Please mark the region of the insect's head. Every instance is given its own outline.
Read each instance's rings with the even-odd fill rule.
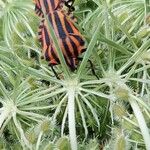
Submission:
[[[64,0],[65,6],[67,6],[69,9],[69,11],[74,11],[75,8],[73,6],[74,0]]]

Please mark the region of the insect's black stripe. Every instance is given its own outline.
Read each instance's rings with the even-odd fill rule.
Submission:
[[[66,64],[71,68],[70,62],[70,58],[68,58],[65,56],[64,56]]]
[[[77,35],[73,34],[75,35],[71,35],[79,42],[80,46],[84,46],[85,42],[84,41],[81,37],[82,36]]]
[[[73,33],[73,31],[67,19],[66,20],[66,16],[64,16],[64,19],[65,27],[68,33]]]
[[[62,43],[66,52],[68,58],[73,57],[73,55],[70,51],[69,47],[65,39],[64,41],[63,39]]]
[[[60,62],[54,51],[53,45],[52,47],[51,45],[50,53],[51,53],[53,58],[54,58],[57,63],[61,63]]]
[[[78,55],[78,49],[76,45],[72,39],[70,37],[70,42],[72,46],[74,53],[75,57],[78,57],[79,53]]]
[[[58,33],[60,38],[62,39],[66,38],[66,34],[64,30],[60,19],[57,12],[54,12],[55,22],[57,27]]]
[[[50,40],[49,35],[46,28],[44,26],[44,31],[45,39],[47,47],[50,45]]]
[[[51,13],[48,14],[48,19],[52,26],[53,27],[54,26],[53,23]]]
[[[44,5],[46,13],[50,12],[49,11],[49,9],[47,1],[48,0],[44,0]]]
[[[55,8],[55,4],[54,0],[50,0],[52,10],[53,9]]]
[[[45,52],[45,57],[46,61],[50,61],[50,58],[48,53],[49,47],[48,47]]]
[[[72,71],[76,70],[75,69],[75,66],[73,57],[70,57],[69,60],[70,60],[70,64],[69,65]]]

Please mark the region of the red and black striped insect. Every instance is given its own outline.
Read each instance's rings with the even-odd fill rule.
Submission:
[[[46,60],[49,61],[50,65],[53,66],[59,64],[60,62],[55,49],[54,46],[50,33],[48,29],[48,23],[46,19],[44,18],[43,11],[45,11],[45,14],[48,15],[48,18],[51,24],[58,39],[59,45],[61,49],[67,64],[70,68],[71,70],[75,70],[78,62],[78,57],[81,53],[85,51],[84,40],[81,34],[74,24],[74,20],[67,16],[62,9],[62,4],[63,4],[70,8],[68,9],[72,8],[72,5],[70,0],[35,0],[35,8],[36,14],[42,18],[39,28],[39,41],[41,42],[43,53],[45,57]]]

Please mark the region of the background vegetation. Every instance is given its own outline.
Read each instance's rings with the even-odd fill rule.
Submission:
[[[75,72],[70,72],[61,54],[55,35],[52,36],[61,59],[61,65],[54,67],[62,80],[56,78],[45,60],[41,60],[41,48],[37,40],[37,34],[39,19],[35,14],[34,9],[34,3],[30,0],[0,0],[0,149],[7,150],[51,150],[55,149],[64,150],[76,149],[83,150],[97,150],[101,149],[108,150],[137,150],[135,149],[144,150],[145,149],[150,150],[150,68],[150,26],[150,0],[75,0],[74,5],[76,9],[74,13],[78,21],[77,25],[86,39],[86,52],[82,55],[83,59],[79,64]],[[96,74],[99,78],[98,80],[92,73],[90,65],[88,60],[92,60]]]

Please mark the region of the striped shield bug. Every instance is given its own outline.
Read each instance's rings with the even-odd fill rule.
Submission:
[[[39,36],[38,38],[41,43],[42,47],[42,49],[45,59],[50,62],[48,63],[52,66],[56,65],[61,63],[60,62],[58,56],[56,52],[54,44],[49,31],[48,24],[47,20],[48,21],[50,22],[54,30],[55,34],[58,39],[59,45],[61,49],[64,56],[66,62],[72,71],[76,69],[76,66],[78,62],[78,57],[81,53],[85,51],[84,41],[83,37],[79,31],[74,25],[74,21],[65,14],[62,9],[62,4],[66,5],[67,7],[71,8],[72,6],[71,0],[35,0],[35,8],[36,14],[43,18],[42,19],[39,28]],[[48,16],[48,20],[45,19],[42,11],[46,11],[44,13]]]

